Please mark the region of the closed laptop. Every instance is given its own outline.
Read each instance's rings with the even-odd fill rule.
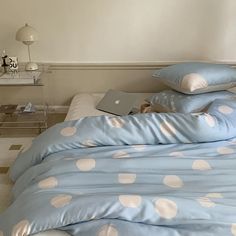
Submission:
[[[109,90],[98,104],[96,107],[98,110],[105,111],[105,112],[117,115],[128,115],[132,110],[137,100],[137,95],[135,94],[119,91],[113,90]]]

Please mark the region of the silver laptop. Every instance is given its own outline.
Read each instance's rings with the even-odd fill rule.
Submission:
[[[113,90],[109,90],[98,104],[96,107],[99,110],[109,113],[117,115],[128,115],[132,110],[133,109],[137,99],[137,95],[136,94],[128,93],[120,91]]]

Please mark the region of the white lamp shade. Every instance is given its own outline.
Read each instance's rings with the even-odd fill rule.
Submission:
[[[33,42],[38,40],[38,32],[32,27],[27,24],[25,24],[25,26],[19,29],[16,34],[16,40],[19,41],[23,42],[24,44],[29,45],[33,43]]]

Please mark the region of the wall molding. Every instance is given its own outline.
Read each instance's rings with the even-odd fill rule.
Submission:
[[[69,63],[71,62],[65,63],[53,63],[47,63],[49,62],[43,63],[45,62],[38,63],[39,67],[40,70],[46,72],[55,71],[66,70],[64,71],[83,70],[151,70],[160,69],[171,65],[176,64],[187,62],[190,62],[188,61],[174,61],[170,62],[101,62],[103,63],[98,62],[84,63],[86,62],[78,63]],[[200,61],[202,62],[215,63],[222,64],[226,64],[236,68],[236,62],[228,61],[230,62],[224,61]],[[20,66],[21,69],[24,69],[25,63],[21,63]]]
[[[161,68],[174,64],[175,63],[171,63],[167,62],[169,63],[56,63],[48,64],[49,68],[49,70],[149,70]]]
[[[169,66],[175,64],[182,63],[188,61],[174,61],[172,62],[131,62],[105,63],[48,63],[44,64],[50,69],[48,70],[153,70],[158,69]],[[236,62],[232,62],[202,61],[203,62],[213,63],[226,64],[236,67]]]
[[[134,62],[134,63],[130,62],[124,63],[111,63],[107,62],[103,63],[93,63],[95,62],[89,63],[69,63],[71,62],[65,63],[49,63],[39,62],[41,63],[37,63],[40,71],[47,72],[65,70],[63,71],[84,70],[153,70],[158,69],[178,63],[179,62],[157,62],[159,63],[152,62],[148,62],[138,63]],[[26,63],[24,62],[19,65],[20,70],[24,70]]]

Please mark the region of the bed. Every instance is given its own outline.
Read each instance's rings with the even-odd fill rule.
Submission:
[[[78,114],[78,101],[73,100],[65,122],[59,124],[49,129],[34,140],[32,146],[24,150],[11,168],[10,175],[15,182],[13,189],[14,203],[0,217],[0,235],[8,236],[39,235],[107,236],[136,235],[136,236],[151,235],[167,236],[180,235],[192,236],[199,235],[236,235],[236,187],[235,183],[236,175],[236,160],[235,156],[236,148],[236,100],[218,100],[210,106],[207,113],[195,114],[160,114],[154,113],[120,117],[110,116],[103,114]],[[90,96],[91,101],[98,101],[101,95]]]

